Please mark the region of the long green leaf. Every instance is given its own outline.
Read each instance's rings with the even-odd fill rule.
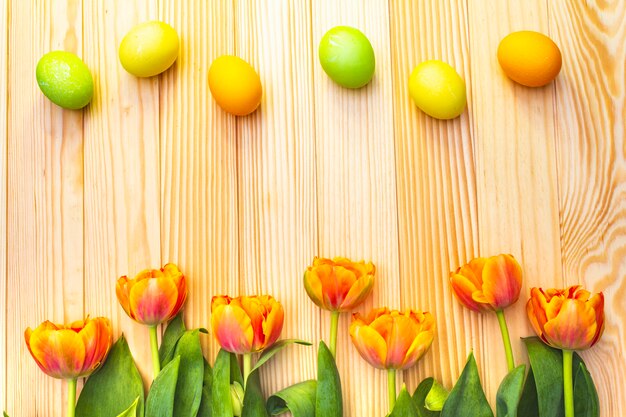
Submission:
[[[179,375],[180,357],[176,356],[163,368],[152,383],[146,402],[146,416],[153,417],[173,417],[174,404],[175,398],[177,380]]]
[[[212,369],[209,363],[204,358],[204,372],[203,377],[202,396],[200,406],[198,412],[198,417],[211,417],[212,387],[213,376]]]
[[[475,359],[472,352],[468,358],[467,362],[461,375],[450,393],[441,412],[441,417],[456,417],[461,416],[484,417],[493,417],[493,413],[487,401],[483,390],[481,384]]]
[[[413,400],[407,391],[405,386],[403,386],[398,397],[394,407],[388,417],[420,417],[416,406]]]
[[[275,343],[269,348],[263,351],[261,356],[255,365],[251,370],[252,373],[259,368],[270,359],[277,353],[282,350],[286,347],[291,344],[298,344],[308,346],[312,344],[309,342],[297,339],[283,339],[285,340],[280,340]]]
[[[526,378],[518,407],[518,415],[522,417],[539,417],[537,391],[532,366],[530,366],[528,374]]]
[[[437,417],[440,415],[440,411],[434,411],[428,410],[425,406],[425,400],[432,387],[435,382],[434,378],[430,377],[422,380],[414,392],[412,398],[417,410],[419,417]]]
[[[211,407],[211,413],[212,417],[233,417],[233,409],[230,392],[231,376],[231,354],[221,348],[216,358],[213,369],[213,375],[211,395],[212,396]]]
[[[174,407],[174,417],[196,417],[201,402],[204,372],[204,359],[202,353],[198,329],[185,332],[176,345],[174,355],[180,357],[180,369],[176,387]]]
[[[137,397],[130,407],[117,416],[118,417],[143,417],[141,416],[137,416],[137,408],[139,400],[139,397]]]
[[[290,411],[293,417],[315,417],[315,403],[317,384],[317,380],[308,380],[288,387],[282,390],[277,392],[268,398],[267,405],[267,409],[271,415],[277,415]]]
[[[341,382],[335,360],[325,343],[322,340],[319,345],[318,354],[317,373],[318,381],[317,385],[315,413],[316,417],[342,417],[343,413],[343,407],[341,386]]]
[[[575,375],[574,394],[575,417],[599,417],[600,413],[599,408],[599,400],[595,385],[590,374],[587,369],[585,363],[581,362]]]
[[[507,374],[499,386],[496,397],[496,417],[517,417],[518,413],[518,407],[524,385],[525,365],[520,365]]]
[[[161,367],[165,367],[169,361],[173,360],[176,345],[179,340],[184,334],[186,329],[184,323],[182,309],[181,312],[169,322],[163,336],[159,350],[159,356]]]
[[[536,387],[538,410],[539,417],[564,417],[563,396],[563,375],[562,354],[560,350],[549,347],[536,337],[523,338],[523,340],[526,346],[533,373],[534,382]]]
[[[249,375],[246,386],[243,404],[242,417],[268,417],[269,415],[265,405],[265,399],[262,392],[260,382],[259,373],[257,369]]]
[[[137,411],[137,416],[143,416],[144,404],[144,390],[143,381],[135,364],[126,340],[123,334],[112,347],[105,362],[98,371],[88,378],[82,390],[76,406],[76,417],[106,417],[117,416],[125,410],[138,398]]]

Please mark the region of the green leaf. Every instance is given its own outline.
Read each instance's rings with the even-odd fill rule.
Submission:
[[[231,378],[231,359],[234,355],[222,349],[220,349],[215,361],[213,369],[213,374],[211,394],[212,398],[211,405],[211,413],[212,417],[233,417],[233,408],[231,400],[230,388]]]
[[[479,379],[478,371],[473,353],[471,353],[468,358],[467,362],[461,375],[452,390],[441,412],[441,417],[454,417],[461,416],[484,417],[493,417],[493,413],[487,401]]]
[[[499,386],[496,397],[496,417],[516,417],[518,414],[518,407],[524,385],[525,365],[520,365],[507,374]]]
[[[450,393],[437,381],[435,379],[426,397],[424,402],[424,406],[427,410],[432,411],[441,411]]]
[[[433,411],[426,409],[425,404],[425,400],[427,396],[435,382],[434,378],[430,377],[420,382],[420,383],[414,392],[412,398],[417,410],[419,417],[438,417],[441,413],[438,411]]]
[[[317,376],[318,380],[316,394],[316,398],[315,413],[316,417],[342,417],[343,413],[341,383],[335,360],[325,343],[321,340],[318,351]]]
[[[117,416],[118,417],[138,417],[137,414],[137,408],[139,400],[139,397],[137,397],[130,407]]]
[[[518,407],[518,415],[522,417],[539,417],[537,392],[532,366],[529,367],[529,372],[526,378]]]
[[[117,416],[125,410],[139,397],[137,408],[137,414],[143,417],[144,405],[144,390],[143,381],[135,364],[127,343],[123,334],[112,347],[104,364],[93,374],[88,378],[82,390],[76,406],[76,417],[106,417]]]
[[[243,377],[236,354],[230,353],[230,383],[238,382],[243,388],[244,383],[243,381]]]
[[[182,337],[186,330],[183,319],[183,312],[182,311],[169,322],[163,336],[159,350],[159,356],[161,367],[165,367],[169,361],[173,360],[176,345],[180,338]]]
[[[7,413],[5,412],[7,411],[3,411],[3,417],[9,417]]]
[[[202,391],[202,395],[200,405],[198,412],[198,416],[205,417],[211,417],[211,401],[212,397],[211,393],[212,389],[212,382],[213,378],[212,369],[209,363],[204,358],[204,369]]]
[[[191,330],[184,333],[176,345],[174,355],[180,357],[179,375],[177,380],[174,407],[174,417],[196,417],[201,402],[204,372],[204,359],[202,353],[199,335],[199,330]]]
[[[312,344],[309,342],[297,339],[283,339],[285,340],[280,340],[275,343],[268,349],[264,350],[261,356],[255,365],[251,370],[252,373],[259,368],[270,359],[277,353],[282,350],[287,346],[291,344],[298,344],[308,346]]]
[[[574,405],[575,417],[599,417],[599,398],[592,378],[585,365],[582,361],[579,364],[578,369],[575,375],[574,390]]]
[[[243,404],[242,417],[268,417],[269,415],[265,406],[265,399],[262,392],[260,382],[259,373],[257,369],[249,375],[246,386]]]
[[[530,362],[532,368],[537,397],[538,413],[538,417],[564,417],[563,394],[563,374],[562,353],[560,350],[552,348],[545,344],[537,337],[523,338],[523,340],[526,346]]]
[[[153,417],[172,417],[173,415],[175,396],[180,363],[180,356],[176,356],[161,370],[153,382],[150,389],[146,402],[146,416]]]
[[[419,417],[419,412],[418,414],[417,408],[413,400],[407,391],[405,386],[403,385],[399,395],[392,411],[389,415],[389,417]]]
[[[290,411],[293,417],[315,417],[315,403],[317,384],[317,380],[308,380],[288,387],[270,396],[267,402],[267,409],[271,415],[277,415]]]

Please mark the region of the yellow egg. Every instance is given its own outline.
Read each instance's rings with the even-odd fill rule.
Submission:
[[[432,117],[439,119],[450,119],[458,117],[464,110],[466,103],[466,89],[464,81],[456,71],[448,64],[438,60],[431,60],[423,62],[416,67],[411,74],[409,80],[409,92],[411,97],[417,106],[424,112]]]
[[[242,59],[235,56],[225,55],[214,60],[209,70],[208,79],[211,92],[218,105],[228,112],[238,116],[242,116],[250,114],[259,106],[262,95],[262,88],[260,78],[252,66]]]
[[[150,21],[138,25],[132,28],[123,38],[119,48],[119,58],[122,65],[128,72],[138,77],[150,77],[161,73],[168,69],[176,60],[179,52],[179,38],[175,30],[166,23],[158,21]]]

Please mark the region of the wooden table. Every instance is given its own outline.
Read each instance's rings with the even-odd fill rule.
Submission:
[[[435,343],[418,365],[398,376],[412,391],[421,379],[432,374],[449,387],[459,374],[468,353],[474,349],[490,402],[506,368],[496,317],[468,312],[453,298],[448,285],[448,272],[475,256],[511,253],[523,263],[524,285],[522,299],[507,312],[518,363],[526,358],[520,338],[532,334],[523,309],[531,286],[558,287],[579,283],[606,296],[606,331],[601,342],[583,355],[598,386],[603,417],[626,415],[626,335],[626,160],[626,3],[622,1],[306,0],[87,0],[3,0],[0,7],[0,229],[3,236],[0,254],[0,405],[13,417],[60,416],[65,399],[65,385],[42,374],[29,356],[23,338],[24,329],[47,319],[65,323],[87,315],[111,317],[116,334],[125,332],[145,376],[150,374],[147,331],[126,317],[114,296],[117,277],[175,261],[190,280],[190,294],[185,312],[188,326],[210,326],[210,299],[213,295],[272,293],[287,309],[283,338],[302,338],[315,342],[328,334],[328,313],[319,311],[307,297],[302,284],[302,273],[315,255],[373,260],[379,270],[373,296],[358,311],[365,312],[374,306],[430,310],[439,324]],[[533,90],[514,84],[503,75],[494,56],[500,38],[522,28],[548,33],[562,49],[565,64],[556,82]],[[325,30],[342,23],[358,27],[371,39],[377,58],[375,80],[365,88],[353,92],[334,85],[320,68],[316,47]],[[116,54],[123,35],[135,24],[151,19],[168,21],[180,33],[182,50],[175,67],[159,77],[139,80],[123,71]],[[468,107],[460,119],[439,122],[422,114],[408,98],[407,81],[411,69],[425,59],[442,59],[454,66],[468,84]],[[78,53],[92,70],[96,85],[93,103],[83,111],[65,111],[47,101],[36,86],[34,70],[41,55],[58,48]],[[208,90],[207,72],[213,58],[233,53],[249,61],[259,71],[265,91],[260,109],[250,117],[234,118],[217,107]],[[381,416],[386,413],[385,374],[362,361],[348,339],[348,314],[341,318],[338,354],[348,417]],[[281,354],[262,373],[266,393],[315,375],[315,348],[294,347]],[[212,336],[204,336],[205,353],[212,360],[218,349]]]

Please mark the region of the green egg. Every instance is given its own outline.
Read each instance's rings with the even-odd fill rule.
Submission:
[[[338,26],[329,30],[323,37],[319,46],[319,58],[323,69],[333,81],[346,88],[361,88],[370,82],[374,74],[375,66],[375,57],[373,48],[367,37],[358,29],[346,26]]]
[[[79,57],[72,53],[63,51],[53,51],[44,55],[39,61],[36,68],[36,78],[39,86],[44,95],[54,103],[66,109],[79,109],[85,107],[91,100],[93,96],[94,85],[91,73],[86,65]]]

